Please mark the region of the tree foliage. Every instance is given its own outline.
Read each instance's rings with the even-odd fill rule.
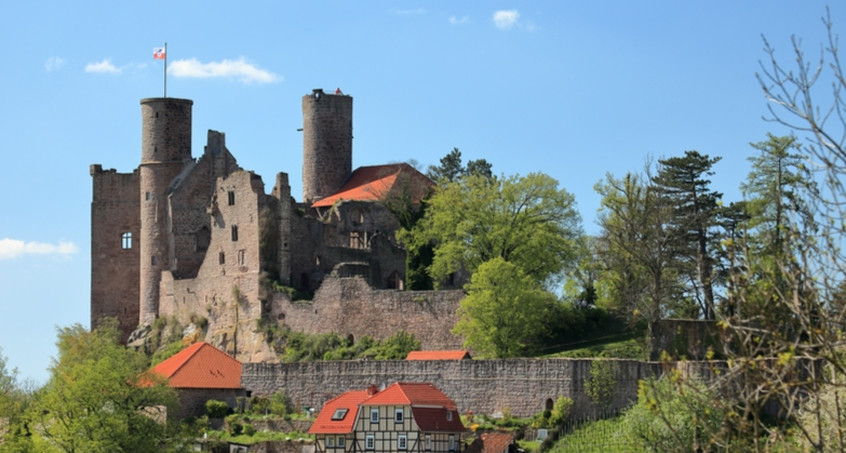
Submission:
[[[140,452],[161,450],[168,437],[163,410],[174,407],[177,399],[175,391],[167,386],[162,377],[148,372],[149,365],[145,356],[121,345],[116,322],[102,322],[96,331],[88,331],[78,324],[58,330],[58,358],[54,360],[49,381],[39,395],[35,415],[39,433],[62,452]]]
[[[556,180],[542,173],[533,173],[523,177],[515,176],[492,179],[477,175],[472,175],[439,187],[430,199],[426,214],[416,227],[401,234],[404,242],[411,244],[434,243],[434,257],[429,272],[436,283],[445,281],[454,272],[465,271],[471,274],[484,262],[497,258],[513,263],[535,281],[544,282],[549,278],[558,275],[573,256],[574,242],[580,235],[580,217],[575,208],[574,197],[564,189],[559,189]]]
[[[526,274],[519,266],[500,257],[496,257],[480,265],[467,288],[469,294],[461,301],[458,313],[459,319],[452,332],[464,336],[466,346],[473,348],[479,357],[503,358],[530,355],[537,346],[537,339],[547,334],[543,329],[551,311],[558,302],[554,295],[543,289],[532,276]]]

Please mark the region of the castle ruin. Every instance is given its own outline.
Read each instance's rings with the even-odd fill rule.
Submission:
[[[271,193],[265,193],[261,176],[240,168],[225,144],[225,134],[210,130],[202,156],[191,157],[192,100],[172,98],[141,99],[142,136],[140,165],[131,173],[121,173],[94,163],[90,168],[93,184],[91,215],[91,328],[105,317],[117,318],[125,341],[166,315],[187,326],[201,316],[209,325],[204,339],[245,361],[271,361],[276,358],[256,330],[257,321],[266,318],[309,333],[332,332],[354,337],[369,335],[383,339],[405,325],[407,331],[420,335],[425,347],[458,347],[461,341],[450,333],[461,291],[425,292],[411,297],[403,288],[406,255],[393,236],[399,225],[386,205],[393,198],[418,203],[434,185],[427,177],[405,163],[352,168],[352,96],[326,93],[318,89],[302,97],[303,127],[303,201],[293,200],[287,174],[277,173]],[[281,286],[315,296],[311,301],[295,304]],[[320,319],[333,319],[333,323],[321,325]],[[319,291],[325,283],[331,283],[330,290]],[[400,322],[383,323],[386,317]]]

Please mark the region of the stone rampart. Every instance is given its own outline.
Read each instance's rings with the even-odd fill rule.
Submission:
[[[353,336],[354,341],[365,335],[378,339],[384,339],[402,330],[414,334],[423,349],[457,349],[462,347],[462,339],[449,331],[457,320],[455,315],[464,292],[459,290],[445,291],[419,291],[373,290],[362,277],[348,278],[326,278],[312,301],[292,301],[284,294],[274,294],[271,309],[271,316],[278,321],[282,321],[293,330],[310,334],[333,332],[345,337]]]
[[[454,400],[461,413],[494,414],[509,410],[513,415],[524,417],[533,415],[549,407],[558,397],[565,396],[574,400],[572,416],[580,416],[603,410],[594,405],[585,393],[585,381],[590,375],[593,359],[509,359],[505,360],[417,361],[336,361],[280,364],[258,363],[244,363],[241,385],[254,395],[265,395],[282,390],[298,406],[310,406],[319,410],[326,401],[346,391],[374,385],[385,387],[394,382],[430,382]],[[627,407],[636,400],[638,381],[648,377],[661,375],[669,365],[658,362],[646,362],[611,359],[617,371],[617,391],[606,410],[614,411]],[[691,367],[707,369],[708,364],[703,362],[688,363],[684,364],[689,372]]]

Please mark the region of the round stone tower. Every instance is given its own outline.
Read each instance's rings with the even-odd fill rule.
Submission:
[[[315,89],[312,93],[304,96],[302,102],[303,122],[303,201],[309,204],[334,193],[346,182],[352,172],[352,96],[340,94],[325,94],[322,89]]]
[[[142,154],[139,168],[141,205],[140,212],[140,296],[139,325],[151,325],[158,315],[159,299],[159,286],[162,271],[169,268],[170,223],[168,219],[167,195],[170,185],[183,169],[191,160],[192,100],[169,98],[149,98],[141,100],[142,120]]]

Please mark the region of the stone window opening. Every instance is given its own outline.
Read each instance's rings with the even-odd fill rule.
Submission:
[[[553,410],[554,406],[554,403],[552,399],[550,398],[548,398],[545,403],[545,409],[550,411]]]
[[[224,265],[225,263],[225,253],[223,252],[219,252],[219,263],[220,265]]]
[[[235,192],[233,191],[228,191],[228,205],[230,206],[234,206],[235,204]]]
[[[157,259],[156,261],[156,256],[151,256],[151,264],[152,266],[156,266],[157,262],[156,264]]]
[[[148,191],[146,192],[145,193],[145,200],[148,201],[151,199],[151,195],[149,191]]]
[[[195,235],[195,251],[200,252],[205,252],[208,248],[210,244],[211,235],[209,229],[203,225],[197,232]]]
[[[245,264],[245,251],[246,250],[242,249],[238,251],[237,259],[238,261],[238,265],[240,266],[244,266]]]
[[[238,226],[236,225],[232,225],[231,228],[231,239],[233,242],[237,242],[238,240]]]
[[[130,232],[124,232],[121,237],[121,248],[125,250],[133,249],[132,248],[132,233]]]

